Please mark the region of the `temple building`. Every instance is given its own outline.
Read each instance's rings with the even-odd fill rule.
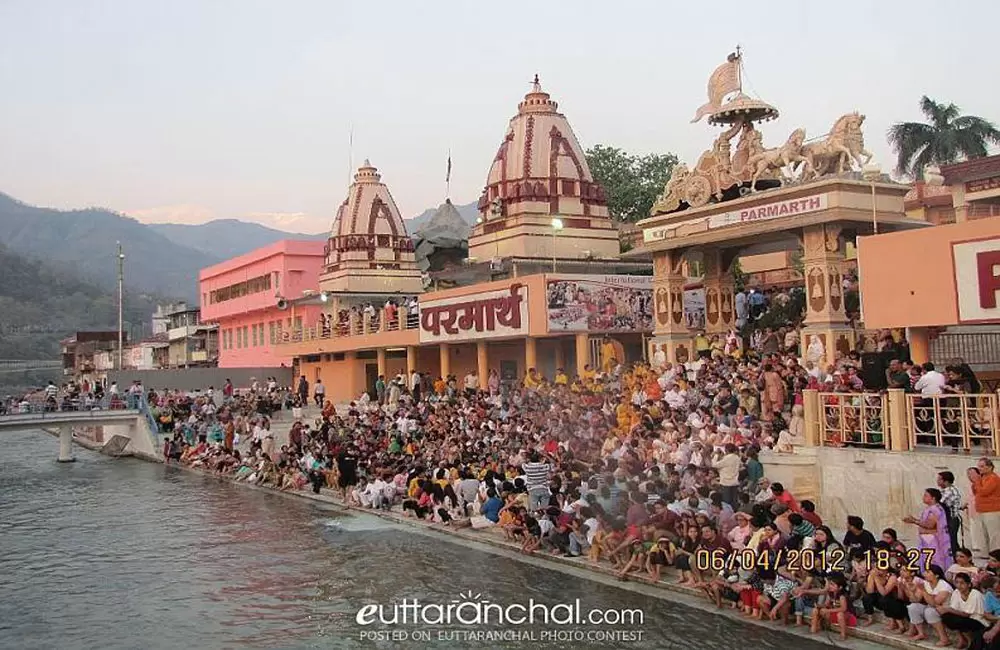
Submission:
[[[508,259],[515,263],[541,259],[561,266],[566,270],[579,270],[577,262],[617,258],[620,248],[618,231],[609,217],[604,188],[595,182],[583,151],[565,116],[558,111],[558,104],[543,90],[536,74],[531,90],[519,104],[517,114],[512,118],[487,175],[486,185],[479,200],[480,219],[469,236],[469,257],[478,261]]]
[[[356,173],[347,197],[338,209],[327,248],[324,273],[320,276],[320,290],[328,292],[381,293],[391,292],[414,293],[421,291],[421,275],[416,263],[413,242],[407,233],[403,220],[387,186],[383,183],[377,169],[366,160]]]
[[[372,392],[379,375],[390,379],[416,370],[433,378],[454,375],[461,381],[471,373],[484,388],[491,370],[507,381],[519,381],[533,370],[552,378],[559,368],[576,375],[589,366],[610,370],[617,361],[628,363],[643,359],[645,338],[653,329],[651,264],[648,260],[620,260],[619,231],[608,215],[604,189],[595,182],[571,127],[536,79],[530,92],[524,97],[490,166],[479,206],[480,219],[471,230],[448,199],[411,240],[387,187],[368,161],[358,170],[347,199],[337,211],[316,290],[287,299],[280,307],[296,313],[292,328],[280,331],[281,356],[292,358],[296,373],[327,384],[327,397],[337,402],[355,399],[363,392]],[[319,305],[320,314],[303,309]]]

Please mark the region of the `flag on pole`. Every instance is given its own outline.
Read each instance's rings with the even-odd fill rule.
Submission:
[[[450,183],[450,177],[452,169],[452,161],[451,156],[450,149],[448,155],[447,164],[446,183]]]

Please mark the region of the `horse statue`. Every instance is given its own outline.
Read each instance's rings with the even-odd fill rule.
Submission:
[[[779,171],[787,181],[788,175],[782,170],[789,169],[794,169],[796,162],[808,169],[812,163],[801,153],[805,139],[805,130],[800,128],[792,132],[786,143],[782,147],[767,149],[750,157],[746,166],[753,171],[750,183],[751,190],[755,191],[756,182],[763,173],[770,170]]]
[[[872,154],[865,149],[862,126],[866,116],[855,111],[842,116],[836,121],[827,137],[823,140],[805,144],[800,151],[809,165],[803,169],[802,179],[805,180],[832,173],[841,174],[856,167],[861,168],[872,158]]]

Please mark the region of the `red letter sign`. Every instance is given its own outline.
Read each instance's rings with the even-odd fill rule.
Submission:
[[[993,309],[997,307],[996,293],[1000,288],[1000,276],[994,272],[995,266],[1000,265],[1000,251],[978,252],[976,258],[980,307],[984,309]]]

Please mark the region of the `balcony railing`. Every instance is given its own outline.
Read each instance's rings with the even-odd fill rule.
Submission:
[[[887,432],[887,395],[879,393],[819,393],[820,415],[819,419],[821,444],[825,446],[851,446],[875,448],[889,448],[889,439]]]
[[[374,312],[351,313],[344,319],[333,318],[311,326],[275,331],[272,341],[274,345],[291,344],[319,340],[356,336],[364,336],[385,332],[416,330],[419,326],[419,314],[417,310],[410,311],[403,307],[392,309],[383,308]]]
[[[977,394],[939,395],[924,397],[920,395],[907,395],[908,430],[911,447],[925,446],[959,449],[968,452],[974,449],[989,455],[997,448],[997,437],[1000,426],[998,419],[998,395],[994,393]]]

